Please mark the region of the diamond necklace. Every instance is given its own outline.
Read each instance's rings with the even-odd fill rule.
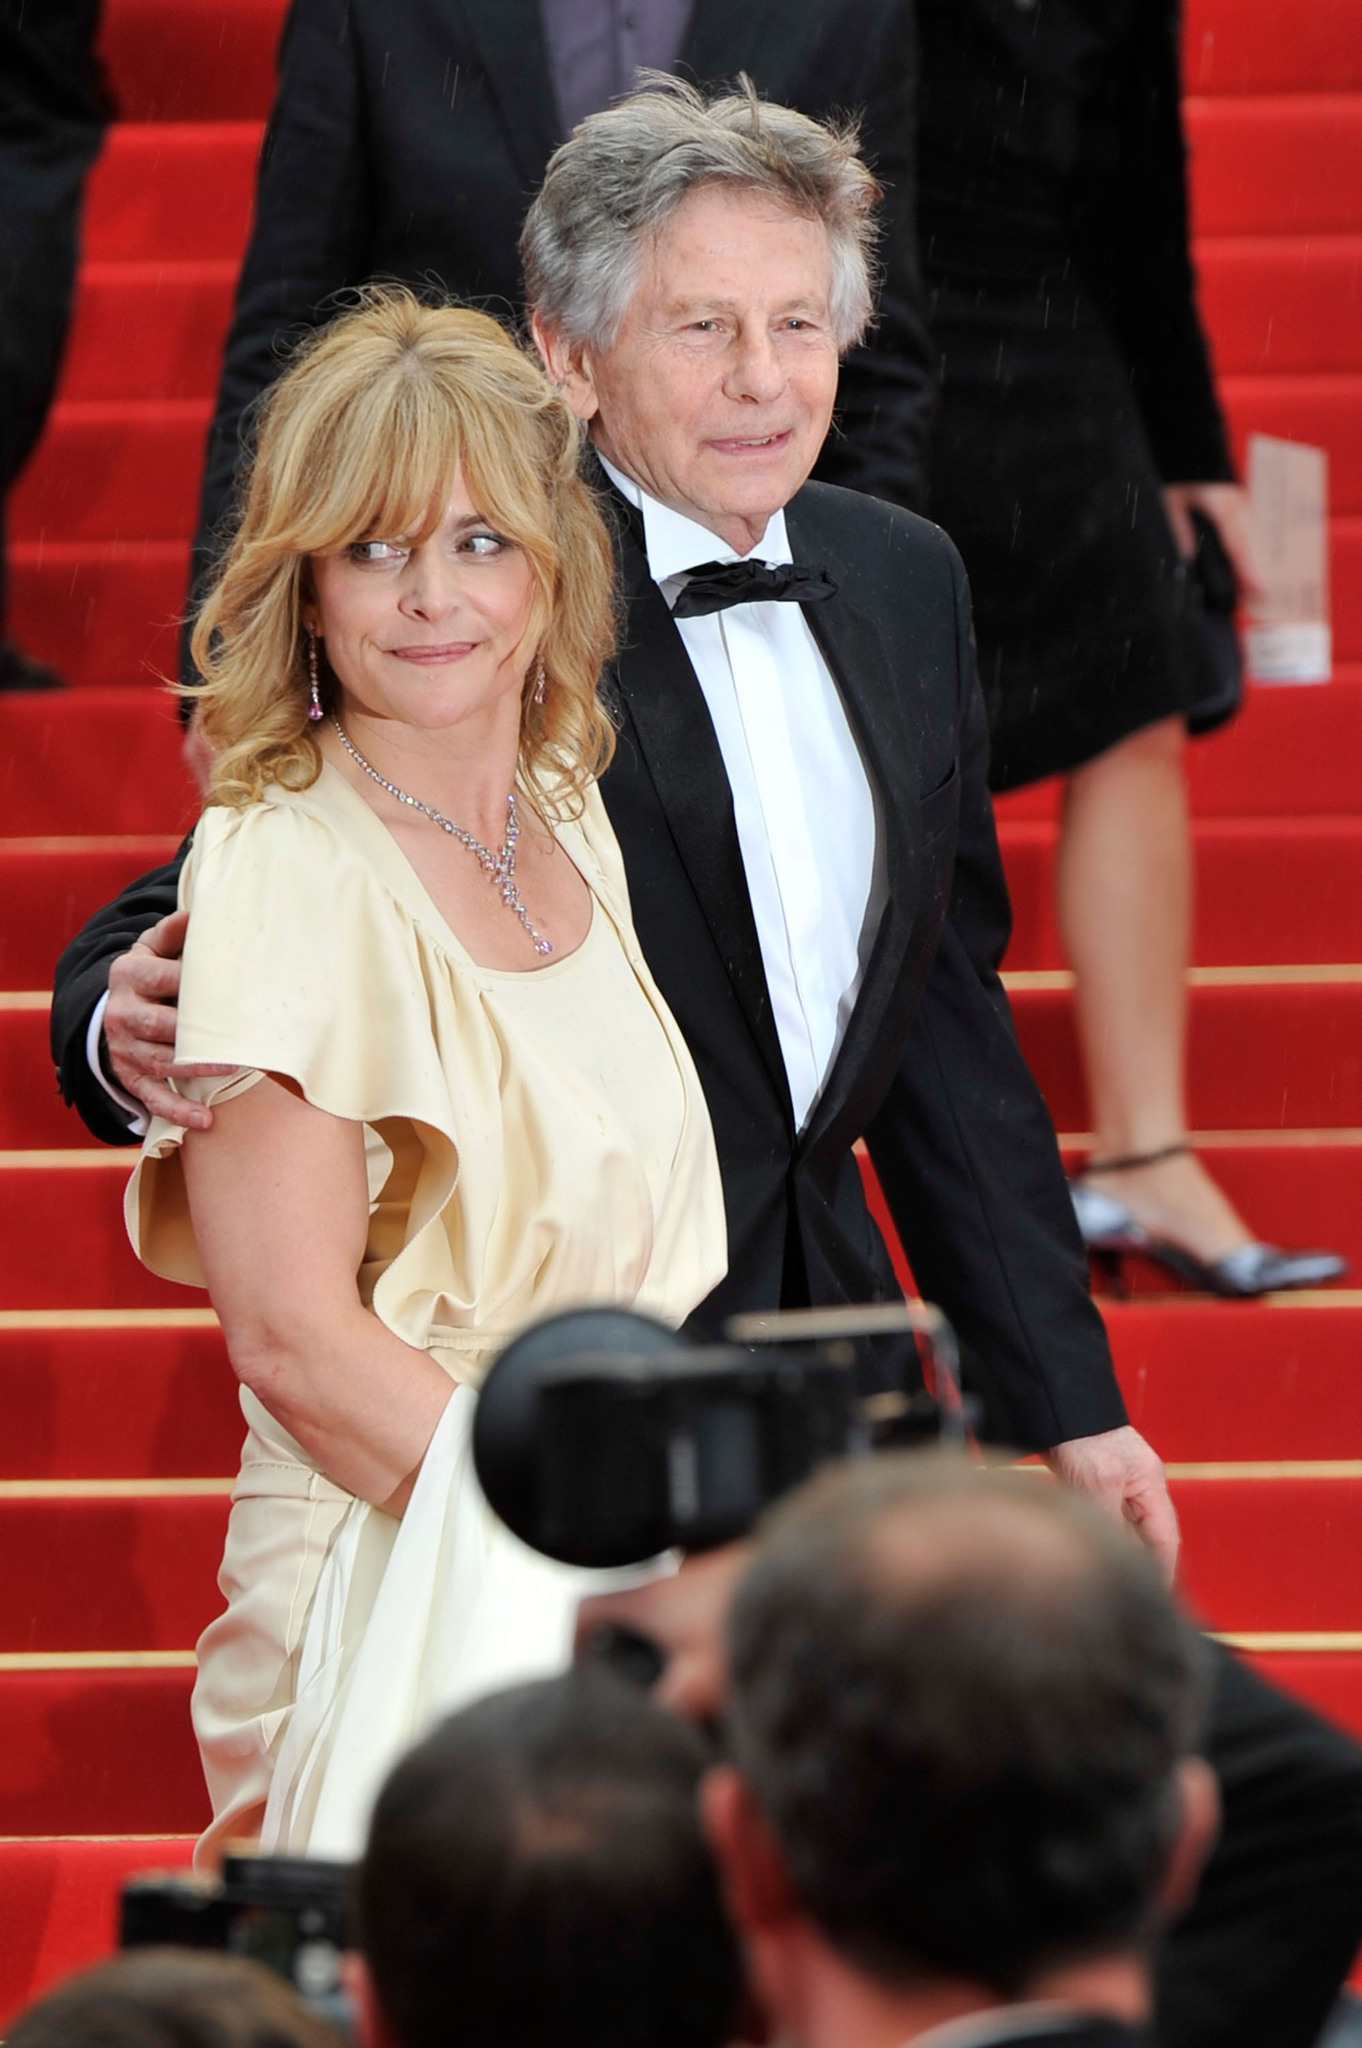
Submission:
[[[500,852],[495,852],[441,812],[417,799],[380,775],[356,747],[333,712],[332,722],[343,746],[359,768],[378,785],[403,804],[416,809],[473,853],[491,881],[499,887],[502,900],[517,918],[531,939],[538,954],[547,955],[554,951],[551,942],[540,934],[521,898],[515,878],[515,850],[520,830],[514,789],[508,794],[506,834]]]

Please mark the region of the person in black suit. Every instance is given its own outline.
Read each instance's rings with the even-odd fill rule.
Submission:
[[[27,654],[6,635],[5,501],[39,439],[52,400],[66,342],[78,253],[79,214],[86,176],[102,142],[111,111],[95,49],[100,0],[44,0],[40,7],[23,0],[0,0],[0,691],[54,688],[64,680],[48,665]]]
[[[193,574],[200,584],[231,514],[233,488],[253,402],[279,373],[289,341],[335,311],[338,294],[375,278],[431,286],[514,322],[523,303],[517,245],[524,212],[554,149],[580,118],[632,86],[639,62],[704,81],[749,74],[764,95],[820,118],[842,109],[861,119],[862,145],[885,189],[878,319],[870,343],[847,358],[839,400],[840,429],[827,444],[820,475],[922,509],[933,372],[921,307],[912,198],[914,30],[909,0],[743,0],[433,0],[292,0],[280,47],[278,89],[261,160],[253,230],[241,273],[206,456]]]
[[[1064,775],[1055,871],[1058,924],[1075,976],[1074,1005],[1095,1137],[1073,1197],[1084,1235],[1106,1264],[1131,1253],[1158,1260],[1185,1281],[1229,1297],[1325,1283],[1346,1270],[1339,1255],[1259,1243],[1189,1143],[1185,1073],[1192,850],[1182,766],[1187,730],[1208,731],[1236,709],[1240,682],[1231,615],[1238,583],[1253,591],[1246,494],[1236,482],[1194,295],[1180,103],[1178,0],[1048,0],[1041,9],[1006,0],[918,0],[922,69],[918,164],[921,241],[942,390],[933,438],[931,511],[959,545],[971,580],[995,791]]]
[[[730,1673],[726,1719],[730,1756],[702,1786],[702,1809],[771,2035],[810,2048],[1131,2048],[1150,2037],[1152,1934],[1190,1896],[1217,1825],[1215,1780],[1197,1752],[1205,1689],[1205,1650],[1135,1546],[1076,1499],[1028,1480],[918,1453],[832,1468],[778,1510],[737,1589],[727,1626]]]

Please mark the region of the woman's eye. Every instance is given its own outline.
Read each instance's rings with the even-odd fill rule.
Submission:
[[[462,544],[463,549],[477,556],[488,557],[495,555],[509,545],[504,537],[489,529],[484,529],[465,535]]]
[[[347,550],[350,559],[357,562],[368,563],[388,562],[404,558],[408,550],[397,543],[380,540],[367,540],[351,544]]]

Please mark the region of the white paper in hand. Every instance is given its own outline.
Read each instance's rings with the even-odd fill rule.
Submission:
[[[1264,593],[1251,604],[1246,639],[1249,670],[1256,681],[1271,683],[1313,683],[1327,681],[1332,673],[1328,591],[1327,454],[1323,449],[1254,433],[1248,443],[1249,496],[1254,543]]]

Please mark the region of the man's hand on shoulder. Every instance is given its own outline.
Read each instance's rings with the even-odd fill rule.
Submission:
[[[119,1086],[150,1112],[186,1129],[208,1129],[212,1123],[212,1111],[174,1091],[167,1083],[170,1078],[233,1073],[232,1066],[204,1064],[175,1065],[176,1010],[182,969],[180,965],[189,913],[177,911],[150,928],[128,951],[113,962],[109,976],[109,998],[102,1027],[110,1066]]]
[[[1059,1444],[1045,1456],[1053,1473],[1113,1516],[1129,1522],[1144,1543],[1154,1552],[1170,1585],[1175,1577],[1180,1539],[1176,1513],[1168,1492],[1162,1461],[1133,1427],[1126,1426]]]

